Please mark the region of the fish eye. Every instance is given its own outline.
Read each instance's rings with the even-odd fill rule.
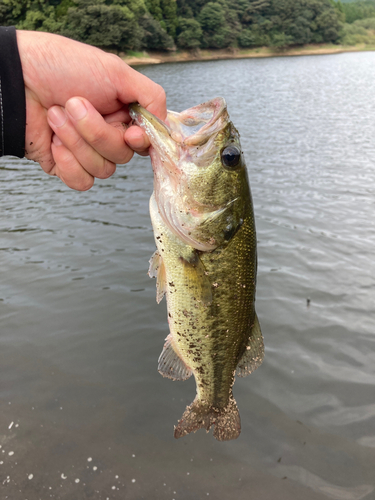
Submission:
[[[221,159],[223,166],[229,169],[234,169],[239,165],[241,158],[241,153],[239,149],[235,146],[231,145],[223,149],[221,153]]]

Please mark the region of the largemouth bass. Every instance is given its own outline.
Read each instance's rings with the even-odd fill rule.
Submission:
[[[170,331],[159,359],[158,371],[164,376],[176,380],[184,380],[194,375],[197,388],[196,399],[186,409],[174,432],[174,436],[178,438],[202,428],[208,430],[214,425],[214,437],[219,440],[237,439],[241,430],[240,417],[232,391],[235,375],[242,377],[248,375],[262,363],[264,351],[263,340],[254,305],[255,297],[257,263],[256,236],[252,201],[246,168],[237,131],[230,120],[224,98],[216,98],[180,113],[169,112],[165,124],[138,104],[132,104],[130,113],[135,123],[144,129],[151,143],[150,153],[154,174],[154,191],[150,200],[150,211],[157,249],[150,261],[149,276],[157,278],[157,303],[166,295]]]

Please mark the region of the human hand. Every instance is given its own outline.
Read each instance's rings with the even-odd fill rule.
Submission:
[[[106,178],[113,174],[117,163],[127,163],[136,151],[143,155],[149,146],[148,138],[139,127],[127,126],[131,120],[128,112],[127,103],[138,102],[161,119],[166,118],[166,102],[164,90],[158,85],[131,68],[118,57],[95,48],[57,35],[38,32],[17,31],[17,40],[24,76],[26,96],[26,157],[39,162],[47,173],[58,176],[70,187],[80,190],[86,190],[92,187],[95,177]]]

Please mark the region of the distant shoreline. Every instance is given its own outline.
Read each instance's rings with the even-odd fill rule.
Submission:
[[[148,53],[122,54],[120,55],[125,62],[131,66],[180,62],[201,61],[254,58],[277,57],[334,54],[347,52],[374,51],[375,47],[362,44],[354,46],[348,46],[328,44],[310,45],[279,50],[269,47],[264,47],[249,49],[200,50],[195,53],[184,51],[169,53],[152,52]]]

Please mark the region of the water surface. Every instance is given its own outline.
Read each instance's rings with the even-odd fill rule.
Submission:
[[[166,88],[169,108],[178,111],[219,95],[226,98],[232,120],[240,131],[254,199],[259,245],[257,311],[265,337],[266,353],[264,365],[248,378],[236,380],[234,391],[243,421],[240,439],[222,444],[203,431],[175,441],[172,428],[195,395],[194,381],[171,382],[157,373],[157,360],[168,332],[165,303],[155,303],[155,282],[147,277],[148,261],[155,248],[148,212],[148,200],[152,190],[152,173],[148,159],[136,157],[108,180],[100,181],[87,193],[72,192],[57,179],[46,176],[35,163],[7,158],[0,160],[0,498],[15,500],[61,499],[192,500],[201,499],[356,500],[374,498],[375,492],[375,216],[375,52],[336,55],[176,64],[139,68]]]

